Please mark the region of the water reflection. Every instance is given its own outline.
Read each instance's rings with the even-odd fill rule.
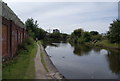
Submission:
[[[73,53],[76,55],[80,56],[90,54],[88,53],[92,50],[89,46],[81,45],[76,45],[75,44]]]
[[[56,40],[48,41],[44,40],[43,43],[44,48],[46,48],[48,46],[59,47],[60,45],[60,43],[68,43],[65,41]]]
[[[99,53],[100,53],[100,52],[102,49],[98,47],[95,47],[93,48],[94,52]]]
[[[120,74],[120,52],[116,51],[118,52],[113,51],[115,52],[108,50],[104,50],[107,51],[107,55],[106,53],[107,57],[107,60],[109,64],[109,67],[113,73],[118,74]],[[74,49],[73,53],[76,55],[81,56],[91,54],[89,53],[91,50],[95,50],[93,51],[96,52],[96,54],[99,54],[102,49],[97,47],[93,47],[93,48],[85,45],[81,45],[77,44],[78,45],[74,45]]]
[[[50,55],[54,56],[55,57],[51,58],[54,62],[55,66],[57,66],[57,67],[60,71],[64,75],[69,78],[71,78],[71,77],[76,79],[80,78],[81,79],[95,77],[93,78],[101,79],[105,78],[106,79],[112,79],[119,78],[120,76],[120,52],[117,52],[100,48],[98,47],[90,47],[90,46],[75,44],[77,45],[72,44],[64,43],[59,42],[61,43],[51,43],[51,49],[49,51]],[[61,59],[64,55],[65,59]],[[71,72],[72,74],[69,73]],[[71,47],[72,45],[72,49]],[[55,47],[57,48],[54,48]],[[47,49],[48,51],[48,48]],[[80,57],[77,57],[78,56]],[[75,75],[76,74],[78,75]]]
[[[109,66],[113,73],[120,74],[120,53],[110,52],[108,52],[107,57],[108,63],[109,61]]]
[[[112,72],[113,73],[114,73],[120,76],[120,52],[119,51],[115,52],[114,50],[114,52],[109,50],[104,50],[107,51],[107,55],[106,53],[107,57],[107,60],[109,64],[109,67]],[[74,46],[73,45],[74,49],[73,53],[76,55],[81,56],[91,54],[89,53],[91,50],[95,50],[93,51],[96,52],[96,54],[99,54],[102,49],[97,47],[94,47],[92,48],[88,46],[84,45],[77,45],[79,44],[75,45]]]
[[[99,53],[101,50],[101,48],[95,47],[91,47],[87,45],[81,44],[70,44],[73,48],[74,46],[74,51],[73,52],[74,54],[79,56],[88,55],[91,50],[92,52],[92,50],[97,53]]]

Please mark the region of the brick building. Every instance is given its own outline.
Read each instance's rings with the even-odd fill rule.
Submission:
[[[2,57],[3,61],[7,59],[8,58],[13,58],[15,56],[18,44],[20,44],[24,41],[23,40],[27,38],[27,34],[25,25],[23,23],[16,15],[7,5],[6,3],[2,2],[1,1],[2,5],[2,14],[0,14],[0,18],[2,19],[2,32],[1,34],[3,35],[0,35],[0,41],[2,41]]]

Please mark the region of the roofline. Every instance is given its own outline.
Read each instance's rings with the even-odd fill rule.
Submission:
[[[11,9],[11,8],[6,5],[8,4],[2,1],[1,0],[0,3],[2,2],[2,14],[0,14],[0,16],[1,16],[9,20],[12,20],[14,23],[22,28],[26,29],[25,25],[24,24],[18,17]]]

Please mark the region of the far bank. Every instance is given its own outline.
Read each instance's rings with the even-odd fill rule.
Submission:
[[[101,40],[103,41],[99,41],[95,43],[91,42],[85,44],[87,45],[97,47],[108,49],[118,51],[120,50],[120,44],[115,43],[111,43],[107,40]]]

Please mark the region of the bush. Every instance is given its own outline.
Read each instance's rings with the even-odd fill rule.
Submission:
[[[18,45],[17,54],[27,54],[30,50],[29,51],[30,46],[33,47],[34,45],[33,44],[34,40],[31,38],[29,38],[24,41],[23,42],[23,43]]]
[[[83,44],[85,42],[84,39],[80,38],[78,38],[78,42],[79,44]]]
[[[17,53],[18,55],[12,59],[3,64],[2,66],[3,70],[2,68],[3,73],[2,74],[2,78],[7,80],[8,79],[15,79],[15,81],[18,81],[19,79],[23,81],[25,80],[23,79],[31,79],[35,78],[35,73],[34,60],[33,60],[35,57],[37,50],[37,46],[35,42],[30,38],[29,38],[26,40],[20,45],[19,46],[17,50]]]
[[[95,36],[91,36],[92,41],[95,40],[101,40],[102,38],[102,36],[100,35],[93,35]]]

